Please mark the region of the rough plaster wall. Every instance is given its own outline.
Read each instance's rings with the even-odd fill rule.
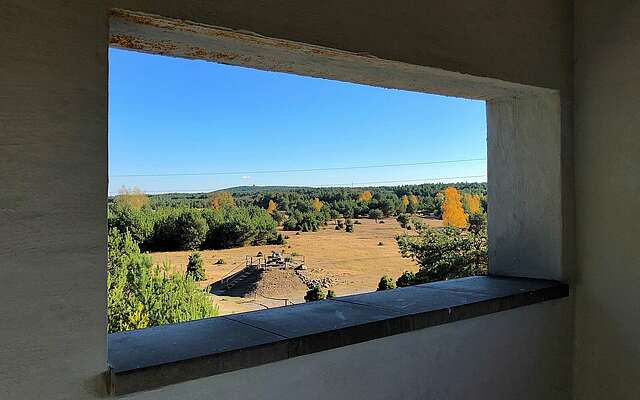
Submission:
[[[570,308],[568,299],[562,299],[386,338],[249,369],[176,385],[158,390],[125,397],[132,400],[161,400],[168,399],[197,400],[211,398],[230,400],[296,400],[300,399],[401,400],[515,400],[569,400],[571,338],[569,334]]]
[[[2,399],[89,399],[97,397],[98,376],[105,369],[105,300],[107,133],[107,8],[114,6],[258,32],[267,35],[343,49],[366,52],[387,58],[561,90],[564,107],[570,91],[571,2],[554,0],[515,2],[485,0],[470,2],[360,0],[347,2],[246,1],[92,0],[2,0],[0,6],[0,202],[0,392]],[[509,337],[510,323],[496,328],[490,324],[477,331],[486,343],[494,332],[506,340],[504,351],[529,346],[524,336]],[[458,362],[469,358],[441,343],[423,357],[459,357]],[[542,374],[557,358],[547,350],[528,371]],[[525,359],[503,358],[505,372],[516,370]],[[345,393],[353,376],[347,375],[332,390]],[[520,376],[512,388],[534,390]],[[527,313],[515,319],[514,330],[529,318]],[[398,348],[410,353],[415,347],[398,341]],[[395,354],[396,340],[390,337],[388,354]],[[428,339],[429,331],[414,334],[416,340]],[[401,368],[402,359],[392,358],[395,370]],[[478,362],[476,369],[484,371],[492,367]],[[561,335],[551,324],[546,334]],[[472,382],[475,374],[467,370],[465,380]],[[345,354],[364,355],[347,348]],[[424,377],[414,376],[410,383],[418,382]],[[532,340],[542,346],[538,335]],[[377,353],[377,348],[361,347]],[[475,345],[476,353],[484,347]]]
[[[557,134],[560,130],[560,105],[556,94],[541,96],[530,96],[526,98],[507,98],[487,102],[488,147],[489,151],[488,168],[489,225],[489,272],[494,274],[564,280],[569,278],[567,269],[562,265],[562,217],[561,200],[557,194],[561,191],[561,171],[560,138]]]
[[[85,399],[96,391],[98,375],[103,371],[106,354],[105,321],[105,287],[106,229],[105,224],[107,153],[106,47],[108,30],[104,12],[91,1],[74,2],[73,6],[63,7],[60,1],[0,1],[0,352],[0,399]]]
[[[640,399],[640,248],[638,241],[640,230],[640,4],[636,1],[613,1],[581,0],[576,2],[576,100],[575,127],[577,264],[578,270],[575,288],[576,300],[575,399]]]

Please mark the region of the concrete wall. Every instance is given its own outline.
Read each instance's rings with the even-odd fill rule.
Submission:
[[[637,242],[640,237],[640,3],[636,1],[614,1],[580,0],[576,2],[575,139],[577,264],[578,268],[575,284],[576,301],[575,394],[575,399],[640,399],[640,247]]]
[[[379,57],[560,90],[563,109],[563,241],[571,241],[572,189],[570,118],[572,14],[571,1],[550,0],[519,2],[473,1],[397,1],[375,0],[307,2],[293,1],[244,1],[92,0],[5,0],[0,3],[0,218],[0,391],[2,399],[96,399],[105,365],[105,292],[107,161],[107,80],[108,8],[117,7],[258,32],[267,35],[347,50],[371,53]],[[501,320],[499,316],[469,322],[469,336],[443,328],[453,339],[434,338],[431,330],[406,335],[431,351],[412,353],[412,368],[403,371],[403,360],[392,355],[408,349],[406,338],[385,338],[387,368],[414,374],[409,376],[393,374],[399,381],[413,384],[427,378],[419,366],[433,358],[444,357],[432,368],[454,369],[445,359],[468,363],[473,359],[451,349],[474,350],[481,360],[462,367],[467,386],[443,377],[437,393],[463,394],[462,390],[477,390],[473,397],[508,398],[512,391],[541,394],[539,384],[553,378],[543,371],[566,363],[554,355],[557,349],[537,335],[560,337],[567,332],[558,330],[549,322],[557,321],[554,311],[536,317],[545,331],[519,330],[530,317],[529,313]],[[361,376],[377,378],[378,372],[363,367],[377,364],[363,363],[327,386],[337,399],[354,391],[349,383]],[[350,354],[366,357],[362,352],[381,352],[377,347],[364,344],[356,348],[316,355],[332,368]],[[295,384],[311,387],[320,384],[301,371]],[[236,383],[222,376],[213,379],[217,386],[231,390]],[[509,384],[498,394],[495,387],[481,385],[482,381]],[[523,353],[531,341],[541,353]],[[498,355],[481,354],[487,343]],[[416,391],[429,394],[427,385],[419,383]],[[391,388],[380,383],[378,397]],[[564,252],[565,264],[570,265],[571,252]],[[562,391],[548,388],[547,398]],[[377,382],[358,380],[364,388]],[[498,360],[500,368],[486,364]],[[491,344],[492,333],[500,339]],[[499,379],[503,374],[513,381]]]
[[[560,106],[557,94],[539,96],[509,97],[487,101],[488,159],[488,229],[489,273],[500,275],[531,277],[558,280],[569,280],[570,269],[561,262],[564,250],[562,243],[562,199],[559,195],[562,191],[561,167]]]
[[[193,400],[212,398],[230,400],[294,400],[305,399],[402,400],[410,399],[423,400],[553,400],[570,398],[570,339],[568,335],[570,306],[567,298],[390,337],[194,381],[126,397],[132,400],[157,400],[170,399]]]

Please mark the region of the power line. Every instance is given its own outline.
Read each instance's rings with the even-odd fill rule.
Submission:
[[[310,172],[362,169],[381,168],[409,166],[429,165],[440,164],[447,164],[480,161],[486,161],[486,158],[470,158],[466,159],[446,160],[391,164],[379,164],[363,166],[326,167],[322,168],[294,169],[272,170],[240,171],[199,172],[187,173],[142,174],[124,174],[110,175],[111,178],[136,177],[158,177],[181,176],[205,176],[228,175],[247,175],[283,173]]]
[[[460,179],[466,179],[487,178],[486,174],[482,175],[475,175],[431,178],[410,179],[387,181],[378,181],[356,182],[343,183],[321,184],[313,186],[293,186],[293,187],[302,189],[307,188],[339,187],[359,187],[369,185],[416,182],[426,182]],[[186,190],[143,190],[144,193],[149,194],[178,193],[208,193],[214,191],[210,189],[205,189],[199,190],[190,189]],[[288,186],[286,185],[268,185],[256,185],[256,187],[267,186]],[[111,192],[110,195],[115,195],[119,193]]]

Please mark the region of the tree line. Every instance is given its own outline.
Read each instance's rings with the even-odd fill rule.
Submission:
[[[232,248],[238,246],[282,243],[283,239],[277,232],[278,225],[289,231],[317,231],[321,226],[339,218],[350,219],[366,217],[378,220],[383,218],[402,215],[427,214],[439,217],[448,212],[445,194],[449,187],[462,194],[462,203],[466,214],[474,214],[476,209],[486,211],[486,183],[460,183],[452,185],[429,184],[371,188],[258,188],[244,187],[206,194],[168,194],[148,196],[136,189],[130,190],[123,188],[118,195],[108,199],[108,223],[110,229],[116,229],[122,233],[129,232],[144,251],[161,251]]]

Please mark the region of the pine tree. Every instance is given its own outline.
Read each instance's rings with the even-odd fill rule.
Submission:
[[[186,276],[190,277],[196,281],[202,281],[206,279],[204,270],[203,263],[201,256],[199,252],[193,252],[189,257],[186,272]]]

